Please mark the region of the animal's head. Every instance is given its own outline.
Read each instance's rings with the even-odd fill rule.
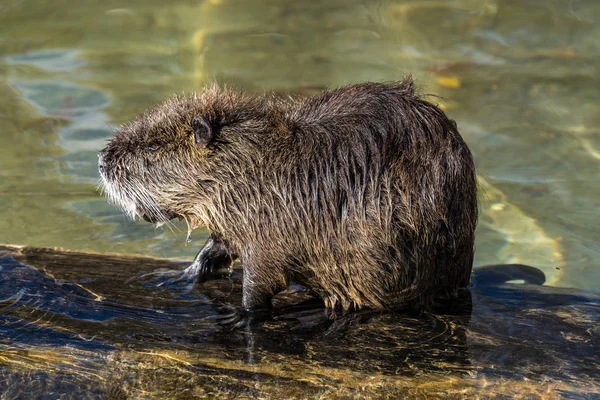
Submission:
[[[176,217],[184,218],[195,227],[203,223],[202,204],[209,196],[214,196],[215,188],[225,177],[218,165],[223,165],[225,158],[235,156],[232,150],[243,139],[262,104],[255,99],[248,99],[238,92],[226,91],[213,87],[198,95],[183,97],[174,97],[145,112],[132,121],[120,127],[111,141],[99,154],[99,170],[101,178],[101,190],[111,202],[119,206],[131,217],[139,216],[152,223],[164,223]]]

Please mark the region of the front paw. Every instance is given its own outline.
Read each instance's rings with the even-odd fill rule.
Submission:
[[[186,279],[198,283],[204,282],[212,277],[212,265],[210,265],[210,260],[204,259],[196,260],[191,264],[182,272],[182,276]]]
[[[170,269],[158,269],[154,271],[137,275],[127,280],[126,283],[141,282],[146,285],[164,289],[187,292],[193,289],[194,283],[183,271]]]

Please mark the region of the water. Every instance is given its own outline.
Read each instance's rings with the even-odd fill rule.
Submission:
[[[311,93],[321,88],[368,80],[396,80],[411,72],[425,92],[436,94],[449,115],[454,118],[474,154],[482,185],[481,216],[477,233],[475,265],[519,263],[535,266],[546,275],[546,285],[600,291],[600,212],[600,96],[599,85],[600,45],[600,4],[596,0],[544,1],[457,0],[449,1],[381,1],[333,0],[328,2],[267,0],[170,1],[168,5],[158,1],[123,2],[6,0],[0,4],[0,191],[0,243],[191,259],[207,236],[207,231],[194,231],[191,244],[186,244],[186,227],[178,224],[173,232],[126,219],[97,194],[97,154],[116,126],[169,95],[196,90],[214,80],[256,92],[269,90]]]

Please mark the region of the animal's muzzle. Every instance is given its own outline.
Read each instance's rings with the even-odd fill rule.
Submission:
[[[105,148],[98,153],[98,169],[101,175],[106,175],[108,167],[107,166],[106,159],[105,161],[106,148]]]

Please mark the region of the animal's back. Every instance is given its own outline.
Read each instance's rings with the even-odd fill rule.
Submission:
[[[345,309],[364,306],[389,307],[409,303],[428,303],[436,296],[453,295],[458,288],[467,286],[472,265],[474,232],[477,215],[475,173],[471,153],[457,131],[456,126],[439,108],[421,99],[415,92],[411,80],[393,84],[366,83],[333,90],[296,105],[288,112],[287,123],[304,150],[290,161],[287,173],[295,188],[292,202],[299,221],[290,224],[302,240],[289,254],[286,262],[295,279],[313,288],[331,307],[340,306]]]

